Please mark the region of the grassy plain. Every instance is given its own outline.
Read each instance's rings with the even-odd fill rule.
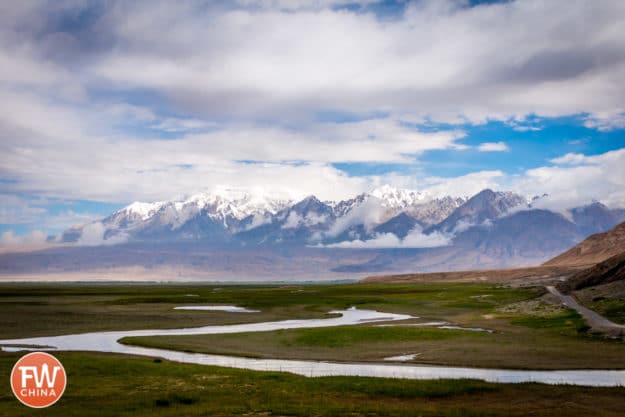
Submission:
[[[522,289],[510,289],[494,284],[459,284],[455,283],[433,284],[382,284],[366,285],[358,284],[324,285],[227,285],[81,284],[0,284],[0,338],[54,335],[101,330],[129,330],[133,329],[195,327],[203,325],[280,320],[284,319],[325,317],[329,310],[348,308],[352,306],[420,316],[424,318],[457,317],[494,306],[530,299],[542,294],[542,290]],[[254,314],[173,310],[177,305],[214,304],[236,305],[262,311]],[[485,298],[479,298],[484,294],[490,294]]]
[[[625,368],[625,346],[622,342],[606,340],[586,334],[583,320],[574,311],[566,310],[560,313],[546,316],[519,315],[514,317],[506,314],[490,319],[462,317],[465,325],[488,325],[493,333],[406,326],[388,327],[379,327],[374,324],[328,328],[282,330],[270,332],[211,335],[135,337],[122,339],[124,343],[168,349],[196,352],[267,358],[309,359],[343,361],[379,362],[386,357],[409,354],[417,354],[411,362],[424,364],[522,369],[592,369]]]
[[[68,373],[68,384],[65,394],[58,403],[44,410],[31,410],[20,404],[12,395],[8,383],[0,384],[0,415],[7,417],[39,415],[50,417],[104,417],[145,416],[161,417],[212,416],[430,416],[569,416],[621,416],[625,403],[625,388],[595,388],[530,384],[493,384],[471,380],[446,380],[420,381],[348,377],[309,378],[283,373],[250,371],[176,363],[145,358],[105,354],[61,353],[56,354]],[[3,352],[0,356],[0,380],[7,381],[11,368],[21,354]]]
[[[170,336],[123,339],[125,343],[189,351],[256,357],[333,360],[382,361],[384,357],[416,353],[415,363],[530,369],[625,368],[625,344],[589,335],[580,317],[573,311],[550,307],[541,301],[544,290],[537,288],[510,288],[496,283],[412,283],[406,284],[276,285],[271,286],[161,285],[86,285],[32,284],[0,286],[0,339],[106,330],[194,327],[204,325],[324,317],[330,310],[354,307],[408,314],[419,318],[408,322],[444,321],[464,327],[481,327],[494,331],[490,333],[420,327],[378,327],[376,323],[335,328],[300,329],[269,332],[220,335]],[[173,310],[176,305],[230,304],[260,310],[260,313],[247,314],[207,311]]]
[[[588,334],[579,316],[574,312],[545,304],[541,288],[510,288],[496,283],[415,283],[405,284],[282,285],[269,286],[108,284],[0,284],[0,339],[106,330],[191,327],[204,325],[319,317],[325,317],[329,311],[353,306],[416,316],[408,322],[443,321],[466,327],[483,327],[495,331],[490,333],[417,327],[377,327],[377,323],[339,327],[225,335],[134,338],[131,343],[186,350],[263,357],[328,359],[340,361],[381,361],[383,357],[417,352],[416,363],[546,369],[569,368],[625,368],[625,346],[622,342],[606,340]],[[444,381],[417,381],[351,377],[309,378],[274,372],[259,372],[181,364],[144,358],[88,353],[58,353],[69,374],[68,392],[59,403],[39,414],[49,416],[180,416],[271,415],[294,416],[387,416],[418,415],[431,416],[568,415],[617,416],[625,409],[625,388],[593,388],[523,384],[495,384],[466,380]],[[32,412],[14,400],[7,384],[0,384],[0,416],[32,416]],[[174,306],[215,304],[234,305],[262,310],[252,314],[173,310]],[[20,353],[0,353],[0,381],[5,380]]]

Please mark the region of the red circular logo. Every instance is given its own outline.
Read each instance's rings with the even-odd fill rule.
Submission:
[[[43,408],[51,406],[58,401],[63,394],[65,389],[67,380],[65,371],[61,363],[53,356],[44,352],[33,352],[26,355],[19,359],[12,369],[11,376],[11,384],[12,390],[17,399],[25,405],[34,408]]]

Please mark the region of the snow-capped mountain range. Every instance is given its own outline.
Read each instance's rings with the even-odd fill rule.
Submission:
[[[246,191],[225,188],[212,192],[200,193],[171,201],[133,203],[100,220],[71,228],[53,239],[64,244],[39,251],[0,255],[0,273],[32,274],[123,270],[122,276],[140,271],[167,279],[295,279],[348,278],[379,273],[489,269],[538,265],[575,245],[591,234],[606,231],[625,220],[625,211],[596,202],[562,212],[546,210],[551,204],[549,195],[528,199],[515,193],[484,190],[473,196],[437,196],[426,193],[384,186],[342,201],[322,201],[313,196],[293,200],[259,190]]]
[[[292,245],[339,248],[348,247],[371,248],[427,248],[462,244],[477,245],[497,252],[497,242],[505,240],[500,228],[518,227],[518,235],[530,230],[536,222],[549,222],[563,226],[552,234],[566,233],[566,243],[613,226],[625,218],[625,212],[608,208],[600,204],[571,210],[567,217],[560,214],[531,208],[533,200],[514,193],[485,190],[470,198],[449,196],[435,197],[423,192],[395,188],[385,185],[350,199],[336,202],[319,200],[313,195],[298,201],[275,197],[261,190],[249,191],[225,188],[214,192],[198,193],[177,201],[135,202],[99,221],[67,229],[57,240],[89,245],[110,244],[129,242],[205,242],[214,245],[274,246],[287,244]],[[514,244],[508,250],[515,254]]]
[[[351,237],[364,238],[374,227],[382,225],[401,213],[405,213],[423,227],[431,226],[446,218],[465,202],[467,198],[434,198],[423,192],[395,188],[385,185],[347,200],[322,202],[312,195],[300,201],[274,197],[263,191],[249,191],[225,188],[214,192],[198,193],[177,201],[145,202],[134,202],[99,221],[70,228],[59,239],[65,242],[80,242],[84,231],[97,224],[103,231],[102,243],[121,236],[126,240],[196,240],[218,238],[230,241],[236,239],[251,243],[276,243],[296,240],[301,243],[319,242],[338,235],[348,229],[352,229]],[[367,232],[359,233],[352,230],[358,227]]]
[[[292,200],[275,199],[262,192],[255,193],[232,189],[225,189],[218,192],[210,193],[197,193],[181,201],[159,202],[146,203],[142,202],[135,202],[116,212],[109,218],[112,223],[118,223],[125,220],[128,224],[146,221],[157,216],[165,223],[171,225],[174,229],[179,227],[191,218],[202,212],[211,219],[222,221],[225,228],[229,227],[229,222],[240,221],[249,216],[256,215],[274,214],[292,204]]]

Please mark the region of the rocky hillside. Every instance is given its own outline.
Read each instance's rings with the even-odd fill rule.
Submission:
[[[560,290],[567,293],[573,291],[577,291],[585,288],[612,283],[618,281],[625,281],[625,251],[604,261],[594,266],[579,272],[566,281],[558,286]]]
[[[599,263],[625,252],[625,222],[618,225],[607,232],[595,234],[587,238],[569,250],[544,263],[545,266],[591,266]]]

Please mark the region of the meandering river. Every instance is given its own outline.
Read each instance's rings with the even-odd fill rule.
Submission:
[[[53,349],[67,351],[86,351],[109,352],[159,357],[178,362],[266,371],[284,371],[311,377],[326,376],[358,376],[403,378],[407,379],[470,378],[500,383],[539,382],[549,384],[566,384],[590,386],[625,386],[625,370],[578,370],[544,371],[491,369],[415,365],[409,364],[342,363],[319,361],[269,359],[259,359],[183,352],[130,346],[117,343],[120,338],[135,336],[218,334],[269,331],[285,329],[326,327],[366,323],[380,321],[388,322],[408,319],[412,316],[351,308],[347,310],[334,311],[341,316],[323,319],[296,320],[176,329],[98,332],[47,337],[0,340],[0,345],[29,346],[43,346]]]

